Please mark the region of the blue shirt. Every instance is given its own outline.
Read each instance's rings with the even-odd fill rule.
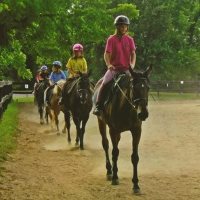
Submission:
[[[57,83],[59,80],[64,79],[65,81],[66,77],[66,76],[64,72],[62,71],[58,72],[60,73],[52,72],[51,72],[49,80],[50,79],[53,83]]]

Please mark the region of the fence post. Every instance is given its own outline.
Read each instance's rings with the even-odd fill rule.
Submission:
[[[0,81],[0,119],[2,118],[3,114],[3,113],[6,109],[8,105],[11,101],[12,97],[12,82],[8,81]]]

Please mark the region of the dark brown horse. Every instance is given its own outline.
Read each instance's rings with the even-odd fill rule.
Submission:
[[[68,137],[68,142],[71,142],[70,129],[70,116],[71,114],[76,127],[76,145],[78,145],[80,140],[80,149],[83,150],[84,148],[83,140],[85,131],[85,127],[87,122],[88,121],[90,112],[92,108],[92,98],[93,92],[92,87],[93,87],[89,79],[89,74],[80,74],[80,77],[69,82],[71,82],[68,86],[63,88],[64,89],[63,93],[64,107],[65,125],[64,132],[67,127]]]
[[[135,193],[139,193],[140,189],[138,183],[138,178],[137,167],[139,159],[138,151],[138,147],[141,135],[141,129],[142,123],[148,116],[148,108],[147,110],[148,101],[149,81],[148,77],[151,71],[152,67],[148,67],[145,72],[135,72],[130,69],[131,76],[125,74],[121,74],[117,77],[114,78],[113,82],[108,83],[102,94],[102,96],[107,89],[107,97],[109,93],[109,97],[104,105],[103,113],[98,117],[98,121],[100,133],[102,137],[102,142],[103,148],[105,152],[106,160],[107,177],[109,180],[112,179],[112,185],[119,185],[118,174],[118,170],[117,163],[119,152],[118,145],[121,136],[121,132],[127,131],[131,131],[132,137],[132,153],[131,158],[133,166],[133,189]],[[112,166],[109,158],[109,143],[107,138],[106,129],[106,125],[108,125],[113,148],[112,153]],[[98,91],[98,85],[95,90],[94,103],[96,99],[96,95]]]
[[[45,117],[47,117],[44,104],[44,93],[46,89],[49,85],[49,81],[50,80],[46,79],[42,81],[37,84],[35,91],[35,99],[37,104],[39,115],[40,113],[40,124],[44,124],[44,111],[45,113]]]

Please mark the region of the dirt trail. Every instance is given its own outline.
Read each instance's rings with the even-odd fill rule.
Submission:
[[[139,174],[140,186],[142,190],[142,195],[138,196],[132,195],[132,165],[130,160],[131,150],[131,137],[128,133],[123,133],[120,143],[119,169],[120,185],[116,186],[112,186],[105,178],[105,170],[104,153],[101,146],[101,138],[98,132],[96,119],[92,114],[86,127],[85,144],[85,150],[81,151],[74,146],[75,134],[75,128],[72,124],[72,144],[69,145],[64,134],[57,136],[55,131],[52,131],[50,126],[39,124],[39,118],[36,107],[31,104],[26,104],[21,107],[20,120],[20,132],[16,151],[10,155],[8,160],[3,165],[2,174],[0,177],[0,200],[55,200],[100,199],[104,200],[119,199],[174,200],[200,200],[200,194],[200,105],[200,101],[185,101],[183,102],[159,102],[161,103],[149,102],[150,117],[143,125],[143,131],[139,149],[140,160],[139,165]],[[63,119],[60,115],[61,124],[63,124]]]

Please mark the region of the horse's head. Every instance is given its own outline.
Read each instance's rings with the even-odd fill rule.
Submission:
[[[152,72],[152,67],[151,65],[143,72],[136,72],[130,69],[130,72],[132,76],[132,82],[133,100],[134,104],[139,111],[138,116],[139,119],[143,121],[147,118],[148,118],[148,111],[147,107],[148,103],[149,82],[149,77],[151,70]]]
[[[82,74],[80,73],[79,81],[77,83],[77,95],[79,99],[81,104],[86,104],[90,94],[91,93],[90,88],[90,82],[89,78],[90,74],[89,73],[87,74]]]

